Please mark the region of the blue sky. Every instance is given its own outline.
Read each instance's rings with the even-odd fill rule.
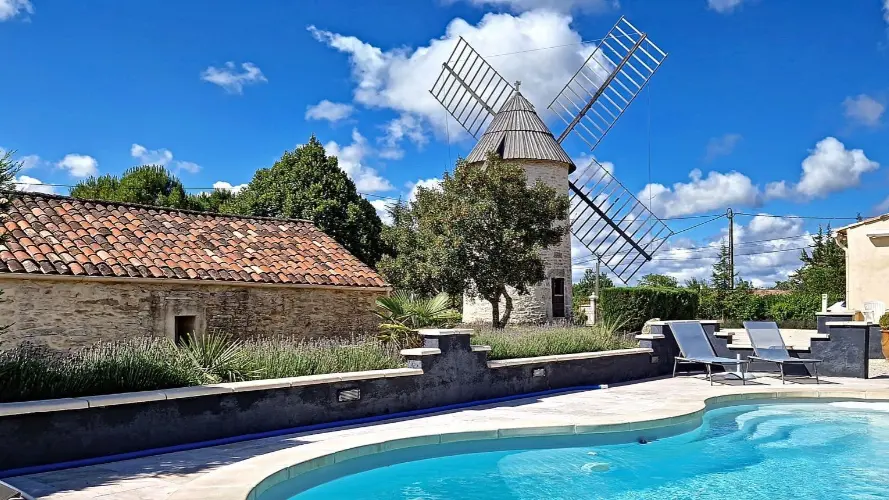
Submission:
[[[89,174],[117,173],[143,162],[165,163],[190,187],[207,188],[221,182],[236,186],[315,133],[337,156],[363,192],[382,209],[387,197],[407,197],[416,182],[433,183],[458,155],[468,153],[473,141],[445,122],[444,112],[427,91],[458,35],[465,36],[508,79],[523,79],[523,89],[547,121],[555,125],[545,108],[591,50],[584,42],[602,36],[622,14],[671,54],[650,85],[598,147],[594,156],[614,165],[615,175],[635,193],[655,193],[653,208],[662,217],[683,217],[734,210],[775,215],[850,216],[888,211],[889,131],[885,109],[889,100],[889,6],[884,0],[786,2],[777,0],[591,0],[273,1],[250,3],[227,1],[129,1],[51,2],[36,0],[0,0],[0,54],[5,66],[0,85],[0,148],[15,150],[27,166],[20,181],[70,185]],[[797,266],[798,248],[809,243],[804,235],[817,229],[818,220],[738,216],[736,237],[741,275],[765,286]],[[681,279],[707,275],[726,224],[724,219],[681,234],[643,272],[667,272]],[[575,245],[575,276],[588,264],[585,250]],[[579,140],[565,149],[579,160],[587,154]],[[669,220],[677,232],[705,219]],[[22,186],[65,194],[66,187]]]

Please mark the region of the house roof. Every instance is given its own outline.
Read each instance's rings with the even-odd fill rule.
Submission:
[[[25,273],[33,275],[59,275],[96,277],[189,279],[204,282],[275,283],[353,287],[379,287],[387,285],[379,275],[309,221],[209,214],[123,203],[84,200],[44,194],[27,193],[15,195],[4,224],[6,240],[0,244],[0,273]]]
[[[877,216],[862,220],[852,224],[838,228],[834,232],[844,232],[849,229],[877,222],[883,221],[889,219],[889,214],[883,214]]]
[[[535,111],[533,106],[519,91],[515,91],[495,115],[487,130],[466,158],[467,163],[483,162],[489,152],[499,152],[503,159],[524,159],[549,160],[567,164],[572,172],[576,168],[573,162]]]

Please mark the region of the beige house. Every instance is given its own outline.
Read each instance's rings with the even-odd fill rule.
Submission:
[[[868,219],[837,229],[836,238],[839,245],[844,248],[846,257],[846,298],[847,308],[855,310],[863,310],[865,301],[881,301],[889,305],[889,213]]]
[[[0,338],[0,348],[31,341],[59,348],[87,345],[97,341],[139,336],[164,336],[175,340],[192,331],[220,330],[243,337],[258,335],[287,335],[309,337],[344,335],[374,329],[377,323],[372,311],[376,299],[390,290],[381,277],[308,221],[219,215],[112,202],[88,201],[29,192],[16,198],[4,222],[5,241],[0,246],[0,288],[4,293],[0,308],[0,323],[12,325]]]

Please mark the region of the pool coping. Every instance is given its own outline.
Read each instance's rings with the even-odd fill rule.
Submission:
[[[196,498],[212,500],[254,500],[268,489],[297,475],[353,458],[411,447],[467,441],[541,436],[578,435],[678,427],[694,422],[700,426],[705,412],[714,407],[754,400],[833,399],[858,400],[889,400],[889,389],[868,390],[841,388],[824,388],[776,387],[768,389],[744,390],[742,385],[741,392],[704,397],[694,400],[676,401],[674,406],[646,414],[646,418],[634,420],[618,415],[598,416],[592,421],[563,424],[534,425],[534,419],[525,420],[530,425],[510,426],[493,426],[480,422],[471,422],[451,432],[437,433],[418,428],[378,431],[371,433],[332,438],[280,450],[222,467],[187,483],[170,495],[169,500],[190,500]]]

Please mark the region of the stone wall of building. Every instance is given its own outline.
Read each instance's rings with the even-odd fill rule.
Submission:
[[[514,308],[510,322],[532,324],[548,322],[553,320],[552,301],[552,278],[564,278],[565,307],[564,318],[570,318],[572,311],[571,285],[572,281],[571,258],[571,240],[569,227],[564,222],[565,234],[560,243],[542,250],[541,255],[545,265],[545,279],[531,288],[528,295],[520,295],[513,289],[508,290],[513,300]],[[568,185],[568,165],[559,162],[536,160],[520,160],[525,170],[529,186],[541,181],[567,195]],[[489,323],[492,319],[491,307],[489,302],[464,296],[463,307],[463,322],[468,323]],[[500,310],[502,314],[505,303],[501,300]]]
[[[174,337],[176,316],[193,316],[195,331],[221,330],[240,337],[281,335],[311,338],[346,335],[374,330],[377,322],[372,312],[376,298],[387,292],[378,290],[307,288],[282,285],[252,286],[222,285],[195,283],[103,281],[89,278],[81,280],[46,280],[12,279],[0,277],[0,288],[4,293],[0,308],[0,324],[11,324],[9,331],[0,336],[0,349],[28,341],[45,344],[55,348],[68,348],[88,345],[100,340],[112,340],[141,336]]]

